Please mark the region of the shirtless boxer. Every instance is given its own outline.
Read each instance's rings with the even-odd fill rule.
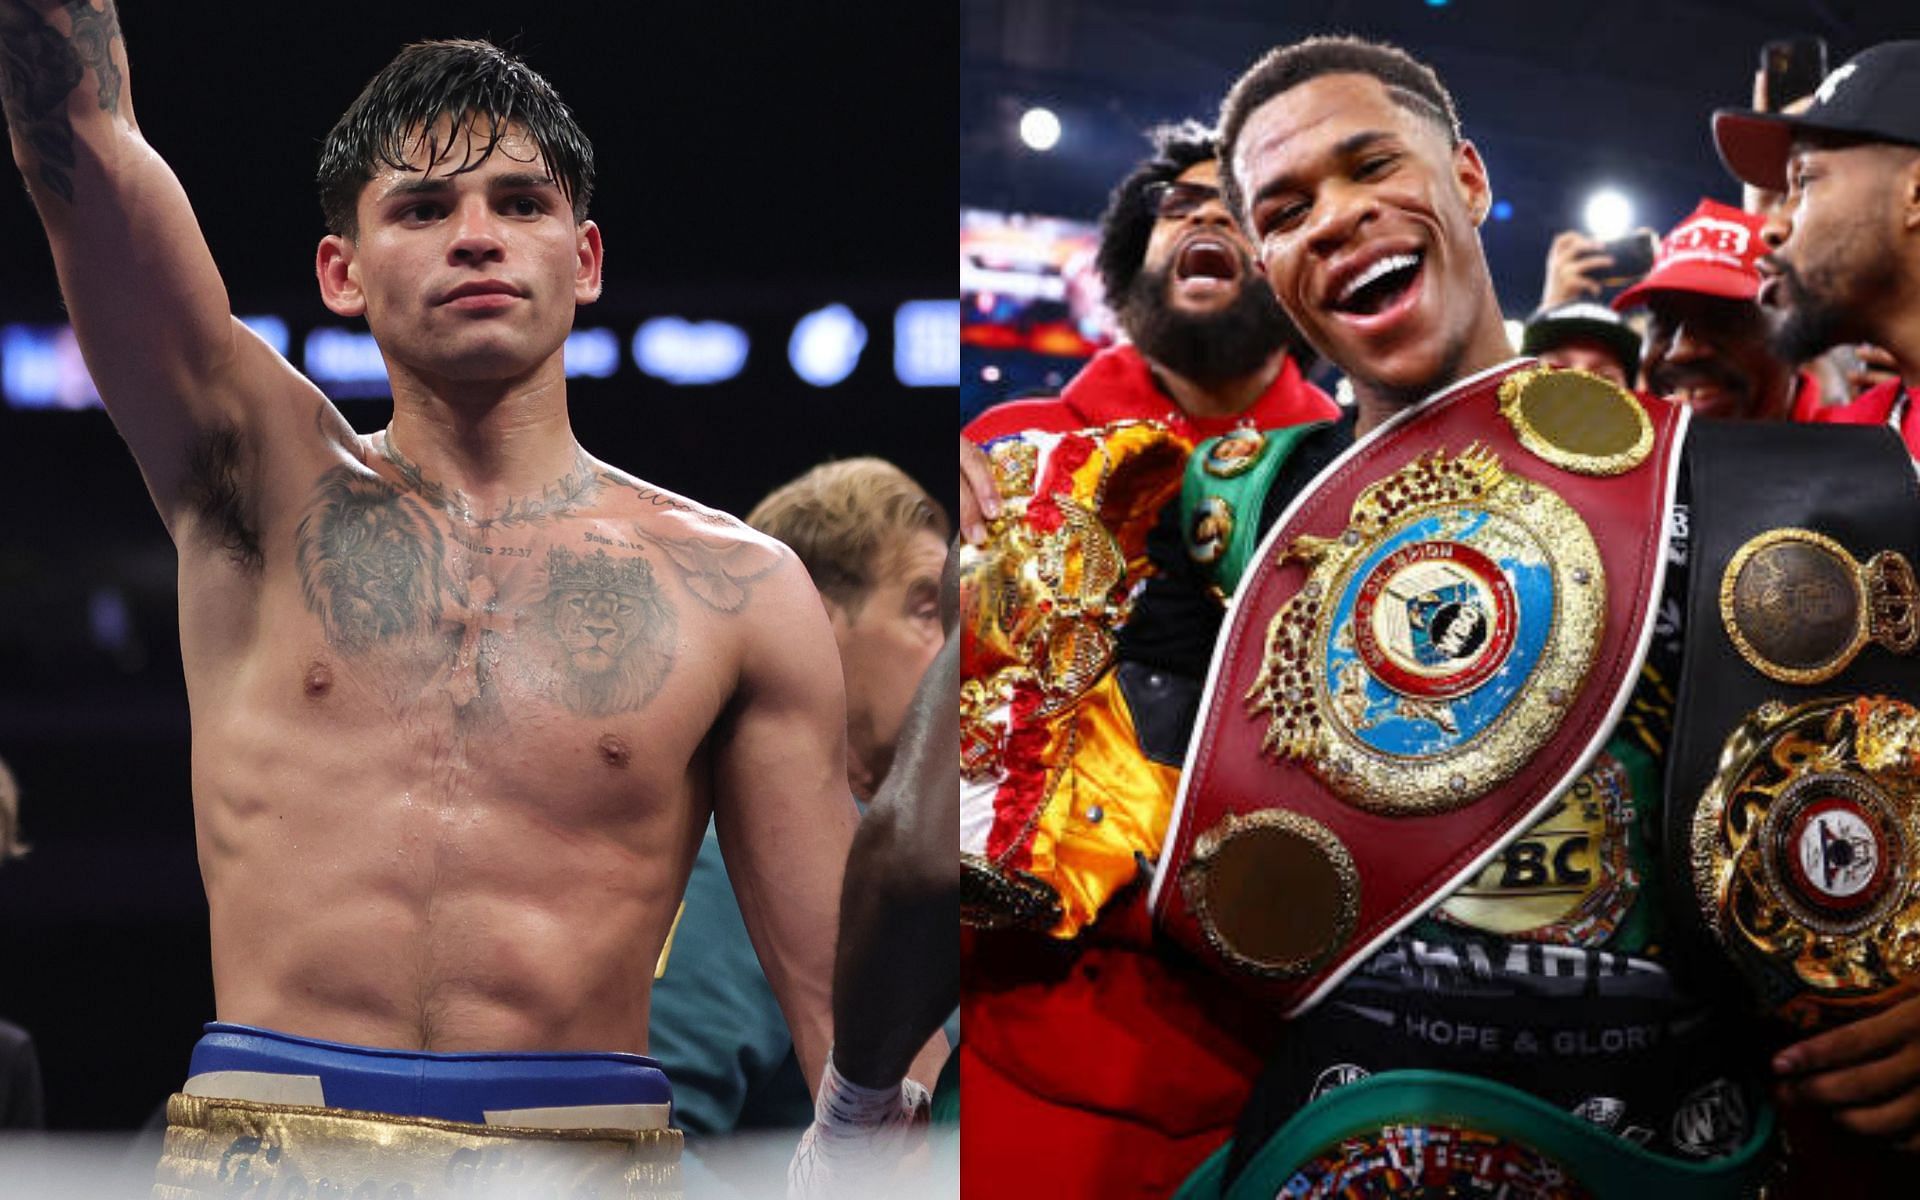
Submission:
[[[561,349],[576,308],[601,292],[602,234],[587,217],[593,150],[551,87],[524,65],[483,42],[409,46],[369,86],[326,139],[319,176],[328,226],[315,261],[323,302],[340,317],[366,317],[385,358],[396,404],[387,430],[358,436],[314,385],[238,323],[179,181],[141,136],[130,103],[126,54],[111,1],[0,0],[0,69],[14,154],[40,211],[86,362],[179,550],[182,661],[194,720],[193,790],[220,1021],[321,1043],[222,1029],[196,1050],[194,1076],[283,1078],[274,1055],[316,1054],[320,1083],[241,1099],[410,1114],[401,1101],[330,1085],[359,1047],[414,1052],[429,1076],[445,1052],[644,1052],[650,978],[710,811],[746,918],[811,1082],[824,1071],[836,899],[856,814],[845,792],[843,697],[832,637],[808,579],[789,552],[729,517],[653,487],[588,456],[569,429]],[[586,1124],[527,1112],[594,1104],[593,1123],[665,1124],[665,1083],[643,1058],[598,1054],[622,1078],[605,1091],[571,1092],[536,1062],[530,1090],[422,1108],[410,1115],[475,1123],[507,1110],[510,1124]]]

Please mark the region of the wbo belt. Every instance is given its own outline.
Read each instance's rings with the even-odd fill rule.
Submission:
[[[1708,1162],[1686,1162],[1652,1153],[1613,1133],[1517,1089],[1472,1076],[1409,1069],[1382,1073],[1336,1088],[1294,1116],[1259,1149],[1230,1187],[1223,1188],[1228,1146],[1208,1158],[1176,1195],[1174,1200],[1305,1200],[1322,1197],[1451,1196],[1508,1195],[1536,1200],[1729,1200],[1756,1195],[1772,1166],[1773,1111],[1763,1104],[1746,1141],[1730,1156]]]
[[[1920,664],[1914,660],[1920,600],[1912,565],[1920,555],[1920,518],[1910,462],[1900,441],[1883,428],[1702,422],[1691,436],[1684,464],[1692,527],[1684,651],[1668,777],[1667,841],[1691,852],[1669,859],[1669,894],[1693,900],[1692,922],[1725,951],[1762,1007],[1805,1029],[1886,1006],[1920,984],[1920,705]]]
[[[1170,834],[1149,898],[1155,915],[1177,943],[1296,1014],[1324,996],[1364,955],[1479,870],[1573,781],[1616,721],[1647,649],[1664,560],[1674,461],[1687,419],[1682,407],[1639,399],[1595,376],[1520,361],[1467,379],[1388,423],[1322,472],[1268,533],[1238,589],[1213,660]]]

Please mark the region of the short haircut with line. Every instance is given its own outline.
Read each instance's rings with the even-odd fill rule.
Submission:
[[[1235,219],[1245,223],[1245,199],[1231,165],[1239,138],[1249,117],[1264,104],[1283,93],[1319,77],[1336,74],[1364,74],[1379,80],[1397,105],[1433,122],[1445,134],[1450,150],[1462,140],[1460,120],[1451,96],[1434,71],[1396,46],[1348,36],[1317,36],[1273,49],[1246,71],[1233,85],[1223,103],[1219,124],[1219,152],[1222,164],[1222,192]]]
[[[317,177],[327,231],[350,238],[357,237],[357,205],[362,190],[380,168],[411,171],[410,152],[424,147],[429,168],[449,161],[461,143],[460,131],[471,128],[463,159],[446,173],[460,174],[483,165],[514,126],[522,127],[537,147],[547,169],[571,207],[576,224],[585,220],[594,184],[593,148],[569,109],[549,83],[522,60],[486,41],[444,40],[409,44],[368,83],[328,134],[322,148]],[[453,122],[446,144],[436,141],[436,127],[443,118]]]

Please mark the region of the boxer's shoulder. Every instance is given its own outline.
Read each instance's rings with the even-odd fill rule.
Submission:
[[[754,606],[755,598],[795,571],[803,583],[806,575],[795,557],[781,543],[751,528],[738,518],[608,466],[600,469],[602,488],[592,507],[579,515],[594,527],[590,539],[607,539],[647,554],[670,579],[676,579],[699,604],[724,616],[742,613]]]

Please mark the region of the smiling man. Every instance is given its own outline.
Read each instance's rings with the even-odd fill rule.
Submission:
[[[1633,695],[1645,655],[1674,653],[1654,632],[1683,412],[1602,382],[1513,360],[1477,230],[1493,200],[1488,173],[1437,76],[1396,48],[1347,38],[1316,38],[1273,50],[1239,79],[1222,108],[1223,192],[1252,235],[1264,274],[1303,337],[1352,379],[1357,411],[1300,439],[1257,496],[1218,489],[1265,533],[1252,567],[1230,571],[1157,542],[1156,567],[1122,639],[1122,663],[1207,683],[1188,738],[1180,796],[1148,901],[1161,931],[1285,1022],[1228,1147],[1197,1171],[1183,1196],[1317,1194],[1317,1187],[1475,1193],[1553,1172],[1601,1194],[1738,1195],[1754,1181],[1766,1135],[1740,1024],[1714,1012],[1670,962],[1664,921],[1650,888],[1663,727]],[[1161,523],[1185,531],[1209,499],[1202,488]]]
[[[832,632],[792,554],[728,516],[664,492],[588,456],[570,431],[561,350],[576,310],[601,292],[602,234],[588,218],[594,154],[567,106],[527,65],[482,42],[411,45],[373,79],[325,140],[319,176],[327,227],[315,261],[322,300],[340,317],[365,317],[386,361],[395,402],[388,429],[358,436],[315,386],[238,323],[182,188],[134,122],[124,46],[112,4],[0,1],[0,62],[13,152],[40,211],[86,362],[179,551],[182,656],[194,724],[194,809],[210,922],[218,1022],[196,1049],[161,1175],[177,1197],[237,1174],[277,1190],[325,1180],[344,1192],[487,1186],[487,1171],[621,1195],[674,1190],[677,1150],[666,1080],[645,1057],[650,978],[710,813],[810,1083],[826,1066],[835,903],[856,815],[846,792],[844,706]]]
[[[1167,819],[1177,747],[1137,745],[1129,714],[1165,682],[1147,671],[1113,674],[1107,589],[1124,595],[1134,579],[1107,579],[1100,547],[1118,545],[1137,571],[1157,500],[1178,487],[1192,442],[1231,431],[1211,469],[1248,476],[1276,431],[1336,417],[1334,403],[1299,375],[1291,328],[1259,273],[1250,244],[1222,201],[1213,134],[1191,122],[1154,131],[1155,153],[1116,187],[1103,217],[1097,267],[1128,342],[1099,353],[1057,397],[1011,401],[982,413],[961,434],[962,531],[979,543],[1004,499],[1011,514],[987,552],[1010,583],[1068,574],[1099,582],[1091,604],[1062,597],[1058,612],[1090,614],[1082,625],[1069,617],[1045,636],[1017,635],[1031,657],[1016,665],[991,661],[999,616],[970,623],[964,661],[970,696],[1042,686],[1060,691],[1016,699],[978,722],[979,705],[963,705],[963,738],[1008,749],[981,755],[962,792],[963,860],[987,877],[998,870],[970,852],[991,844],[998,859],[1055,831],[1035,833],[1024,798],[1045,790],[1079,797],[1086,824],[1058,839],[1054,880],[1074,897],[1049,929],[973,929],[964,943],[963,1029],[980,1031],[960,1044],[967,1095],[963,1177],[983,1194],[1164,1195],[1221,1139],[1257,1065],[1258,1016],[1196,969],[1146,939],[1138,863],[1152,856]],[[1115,471],[1043,467],[1029,474],[1060,489],[1034,502],[1030,481],[1002,496],[979,444],[992,447],[997,461],[1117,464]],[[1132,1055],[1165,1039],[1211,1047],[1183,1067],[1180,1084],[1125,1068]],[[1082,540],[1048,515],[1072,509],[1107,523]],[[1025,595],[1008,607],[1032,616],[1055,602]],[[970,582],[990,574],[964,557]],[[1013,590],[968,584],[969,596]]]
[[[1644,306],[1649,312],[1642,360],[1648,392],[1686,404],[1698,416],[1747,420],[1812,420],[1820,405],[1817,381],[1776,356],[1769,343],[1766,317],[1754,300],[1761,283],[1756,262],[1765,251],[1761,217],[1703,198],[1697,209],[1664,237],[1651,272],[1610,302],[1620,313]]]

